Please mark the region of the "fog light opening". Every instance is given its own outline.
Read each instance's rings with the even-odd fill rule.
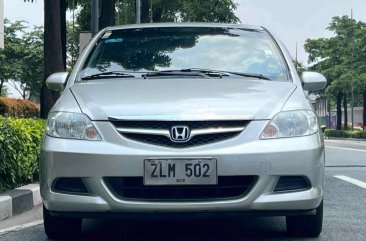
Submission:
[[[82,179],[80,178],[59,178],[54,181],[54,183],[52,189],[55,192],[73,194],[87,194],[89,193],[87,188]]]
[[[301,176],[281,176],[278,181],[275,187],[274,192],[285,192],[298,191],[303,190],[310,189],[311,185],[310,186],[310,182],[307,177]]]

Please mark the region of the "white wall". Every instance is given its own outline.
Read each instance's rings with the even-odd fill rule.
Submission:
[[[363,108],[361,107],[354,107],[354,123],[355,125],[362,124],[363,120]],[[348,108],[347,112],[348,116],[348,123],[351,123],[352,119],[351,114],[351,108]],[[342,123],[344,120],[344,112],[342,108]]]

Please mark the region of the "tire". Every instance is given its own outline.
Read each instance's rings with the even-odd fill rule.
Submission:
[[[316,215],[289,216],[286,217],[286,222],[287,230],[288,234],[295,236],[304,237],[318,237],[322,231],[323,219],[323,200],[316,210]]]
[[[43,206],[43,212],[44,226],[45,232],[48,238],[51,239],[66,239],[78,237],[80,235],[82,223],[82,219],[67,218],[63,218],[51,216],[49,211]]]

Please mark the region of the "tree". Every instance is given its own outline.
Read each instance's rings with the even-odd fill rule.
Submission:
[[[183,22],[187,22],[185,21],[192,22],[211,22],[232,23],[236,23],[240,21],[238,17],[235,15],[234,11],[237,6],[232,0],[219,0],[191,1],[183,0],[182,2],[181,0],[182,8],[178,10]]]
[[[141,0],[141,22],[143,23],[154,22],[215,22],[236,23],[240,21],[234,12],[237,6],[233,0],[197,0],[193,1],[189,0],[176,0],[172,1],[168,0]],[[101,29],[107,26],[114,26],[117,18],[117,22],[121,24],[128,24],[135,23],[136,0],[124,0],[120,2],[115,0],[105,0],[100,1],[101,13],[99,20],[99,27]],[[80,8],[77,14],[77,21],[81,31],[90,30],[90,12],[91,10],[90,1],[86,0],[80,0],[76,2]]]
[[[11,22],[5,19],[5,41],[6,47],[4,50],[0,50],[0,92],[3,92],[5,81],[21,94],[23,98],[38,97],[43,73],[43,27],[35,27],[30,31],[27,30],[26,22],[22,21]]]
[[[72,69],[74,66],[79,55],[79,45],[78,43],[80,31],[77,26],[73,26],[73,24],[69,22],[67,22],[67,43],[66,47],[67,59],[67,63],[66,63],[68,70]]]
[[[330,98],[334,97],[336,100],[337,119],[337,124],[336,129],[339,130],[341,129],[342,113],[341,105],[343,96],[342,88],[338,86],[340,85],[340,83],[336,81],[333,81],[331,85],[329,85],[326,89],[326,95]]]
[[[7,57],[5,51],[2,49],[0,49],[0,96],[5,96],[5,91],[6,93],[5,86],[6,88],[5,84],[8,80],[9,79],[10,71],[9,60],[8,62]]]
[[[327,29],[334,32],[334,36],[330,38],[310,39],[306,40],[305,49],[309,54],[308,62],[312,64],[311,69],[321,72],[328,78],[328,86],[326,92],[328,96],[332,96],[336,100],[338,121],[340,122],[342,99],[343,101],[343,108],[347,109],[347,97],[351,92],[353,84],[360,83],[356,81],[356,77],[363,73],[366,68],[365,58],[366,56],[364,48],[366,41],[366,32],[365,23],[352,19],[347,16],[333,18]],[[343,127],[347,128],[347,112],[345,109],[345,126]],[[341,128],[340,123],[337,123],[337,129]],[[366,110],[366,102],[364,102],[364,110]],[[366,125],[366,118],[364,121],[364,125]]]
[[[75,2],[75,6],[69,0],[69,9],[78,11],[77,14],[76,19],[81,31],[91,31],[91,0],[79,0]],[[116,21],[116,0],[100,0],[99,3],[100,8],[99,25],[99,29],[102,29],[108,26],[114,26]]]
[[[40,90],[42,85],[44,65],[44,51],[43,47],[44,43],[44,32],[43,27],[34,27],[32,31],[26,33],[22,36],[23,48],[23,58],[22,58],[18,76],[16,80],[18,81],[20,89],[18,92],[20,92],[24,99],[25,99],[28,94],[28,99],[38,99],[40,95]]]
[[[7,86],[3,86],[2,89],[0,96],[1,97],[7,97],[9,95],[9,91]]]
[[[21,64],[21,60],[23,59],[23,50],[22,40],[20,35],[24,34],[25,25],[23,21],[18,21],[11,23],[6,18],[4,22],[5,28],[5,43],[6,47],[2,51],[0,48],[0,95],[2,95],[2,91],[4,87],[5,83],[11,80],[17,79],[20,73]]]
[[[99,29],[102,29],[109,26],[114,26],[115,24],[116,5],[116,1],[114,0],[104,0],[99,2],[101,2],[101,13],[99,19]]]
[[[301,76],[302,73],[308,69],[300,62],[296,60],[293,60],[293,63],[296,69],[299,76]]]
[[[46,85],[45,80],[52,74],[57,72],[61,72],[65,71],[62,37],[63,33],[61,32],[62,28],[61,17],[61,8],[60,1],[45,0],[44,5],[44,62],[44,76],[42,85],[40,98],[41,108],[41,112],[40,114],[42,118],[47,118],[48,113],[58,98],[59,97],[59,93],[49,90]]]
[[[366,122],[366,72],[362,72],[364,73],[358,74],[356,78],[353,85],[355,90],[362,96],[363,108],[363,121],[364,125],[363,126],[363,130],[365,130]]]

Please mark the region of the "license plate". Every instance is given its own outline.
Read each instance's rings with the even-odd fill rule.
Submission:
[[[217,184],[217,159],[145,159],[144,162],[144,185],[213,185]]]

